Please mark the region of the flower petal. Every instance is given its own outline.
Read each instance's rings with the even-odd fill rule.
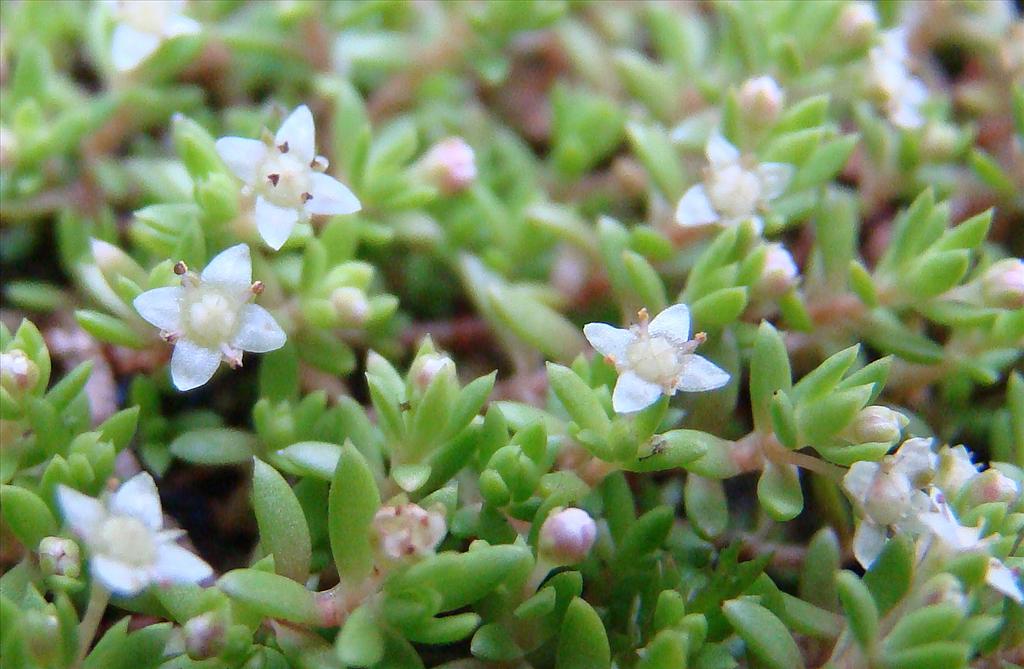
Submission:
[[[91,572],[111,593],[126,597],[136,595],[149,586],[151,582],[150,574],[146,568],[132,567],[103,555],[94,555],[91,560]]]
[[[134,299],[133,305],[141,317],[164,332],[175,332],[180,330],[181,300],[184,294],[183,287],[162,287],[143,292]]]
[[[795,169],[792,165],[784,163],[763,163],[757,166],[756,172],[761,185],[761,198],[765,201],[773,200],[785,192],[795,173]]]
[[[217,153],[235,176],[248,185],[254,185],[257,179],[259,166],[266,158],[269,148],[266,144],[258,140],[239,137],[230,136],[218,139],[215,144]]]
[[[111,50],[112,62],[116,70],[125,71],[134,69],[156,51],[161,42],[161,38],[155,34],[140,31],[125,23],[119,23],[113,32]]]
[[[134,517],[154,531],[161,529],[163,525],[163,519],[160,498],[153,479],[149,473],[141,472],[122,484],[115,494],[111,497],[109,505],[111,513]]]
[[[603,355],[616,360],[624,360],[627,346],[633,341],[634,335],[628,330],[614,327],[605,323],[589,323],[584,326],[583,331],[585,336],[593,348]]]
[[[614,410],[618,413],[630,413],[642,410],[655,402],[663,394],[660,385],[646,381],[632,371],[627,371],[620,375],[614,388],[612,401]]]
[[[188,340],[180,339],[175,345],[171,361],[171,372],[172,380],[176,388],[181,391],[187,391],[203,385],[213,376],[221,361],[221,353],[198,345]]]
[[[361,203],[351,190],[339,181],[323,173],[315,172],[311,174],[312,182],[312,198],[306,202],[305,209],[309,214],[318,215],[349,214],[359,211],[361,207]]]
[[[247,304],[242,308],[240,316],[241,322],[239,329],[231,343],[233,347],[247,351],[260,353],[275,350],[282,347],[286,340],[286,334],[268,311],[259,305]]]
[[[287,142],[289,149],[302,163],[309,164],[315,157],[315,129],[314,120],[310,110],[306,105],[300,105],[284,121],[275,136],[275,142],[279,146]]]
[[[678,203],[675,215],[676,223],[682,227],[705,225],[719,221],[721,217],[714,209],[708,197],[703,185],[695,185],[686,191]]]
[[[169,37],[196,34],[200,32],[201,24],[193,19],[179,14],[175,14],[168,17],[167,21],[164,27],[164,34]]]
[[[728,141],[721,133],[716,130],[710,135],[705,149],[706,155],[713,169],[717,170],[737,162],[740,157],[740,153],[737,148]]]
[[[651,336],[661,336],[681,345],[689,340],[691,322],[689,309],[686,304],[676,304],[665,309],[651,320],[648,326],[648,331]]]
[[[853,542],[853,550],[855,558],[865,568],[869,568],[881,553],[885,545],[887,536],[885,528],[863,519],[857,527]]]
[[[224,250],[213,258],[201,273],[201,280],[205,283],[221,285],[244,291],[251,287],[252,279],[252,266],[250,250],[247,244],[238,244]]]
[[[1024,595],[1018,583],[1016,572],[1005,565],[996,558],[990,558],[989,564],[986,574],[986,581],[990,586],[1013,600],[1019,604],[1024,603]]]
[[[938,455],[932,451],[932,438],[915,437],[905,441],[896,452],[895,457],[894,471],[906,477],[916,487],[927,482],[938,466]]]
[[[694,354],[689,354],[684,356],[683,368],[676,386],[678,390],[689,392],[699,392],[717,389],[727,384],[730,379],[729,373],[723,370],[702,356]]]
[[[94,498],[83,494],[65,485],[57,485],[57,501],[65,521],[74,533],[84,539],[88,539],[96,527],[107,515],[107,510],[101,502]]]
[[[297,209],[278,207],[262,197],[257,197],[254,216],[256,224],[261,236],[270,248],[277,250],[281,248],[290,236],[299,217],[299,213]]]
[[[174,543],[166,543],[158,546],[156,563],[152,571],[153,577],[159,584],[198,583],[212,576],[213,571],[209,564],[188,550]]]
[[[854,462],[843,478],[842,485],[853,500],[862,505],[866,501],[869,490],[873,483],[879,468],[878,464],[874,462],[862,461]]]

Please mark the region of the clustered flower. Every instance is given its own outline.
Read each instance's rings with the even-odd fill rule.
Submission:
[[[702,332],[690,339],[690,311],[684,303],[667,308],[650,321],[646,309],[639,312],[639,323],[628,329],[617,328],[605,323],[589,323],[584,328],[584,334],[592,346],[614,364],[619,375],[612,397],[613,407],[616,412],[627,413],[639,411],[654,403],[662,394],[672,397],[677,391],[698,392],[711,390],[724,386],[729,380],[729,374],[693,351],[707,338]]]
[[[904,29],[898,28],[882,32],[879,44],[870,49],[868,79],[869,87],[879,98],[891,122],[898,127],[906,129],[919,128],[925,123],[920,108],[926,100],[928,95],[927,88],[921,80],[911,74],[909,68],[910,60],[906,44],[906,33]]]
[[[431,555],[437,545],[447,533],[447,526],[443,510],[438,508],[425,509],[413,503],[381,507],[375,515],[372,524],[380,556],[387,562],[396,562],[410,557]]]
[[[718,224],[729,226],[750,219],[759,233],[763,228],[763,221],[760,215],[767,207],[768,202],[780,196],[787,188],[794,174],[793,166],[783,163],[755,163],[744,155],[719,133],[715,132],[709,138],[705,151],[709,163],[703,183],[693,186],[685,192],[678,204],[675,216],[677,224],[684,227]]]
[[[184,15],[187,0],[118,0],[115,4],[115,17],[117,21],[112,37],[111,50],[112,61],[115,68],[120,71],[127,71],[136,68],[152,55],[166,41],[177,36],[196,34],[200,31],[200,23]]]
[[[64,518],[71,530],[83,540],[89,552],[91,573],[109,592],[123,596],[135,596],[152,584],[199,583],[213,574],[209,565],[176,542],[185,532],[181,530],[164,530],[161,504],[154,481],[148,473],[143,472],[128,480],[103,502],[63,485],[58,487],[57,500]]]

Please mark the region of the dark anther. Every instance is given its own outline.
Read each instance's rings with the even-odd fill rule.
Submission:
[[[303,192],[301,195],[302,202],[305,203],[312,199],[313,199],[313,195],[311,193],[307,192]]]
[[[173,270],[176,275],[184,275],[188,270],[187,265],[182,261],[178,261],[174,266]]]
[[[288,153],[289,149],[289,145],[287,141],[286,141],[277,147],[282,154],[287,153]]]
[[[280,175],[276,173],[272,173],[267,176],[268,180],[276,187],[280,179]]]

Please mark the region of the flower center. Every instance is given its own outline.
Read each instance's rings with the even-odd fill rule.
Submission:
[[[114,516],[104,521],[99,530],[96,542],[96,552],[124,564],[135,567],[144,567],[153,564],[156,558],[156,547],[152,531],[139,520],[126,516]]]
[[[164,0],[158,0],[154,2],[119,2],[117,10],[119,18],[132,27],[139,31],[159,35],[163,33],[169,20],[175,13],[175,3]]]
[[[708,187],[708,196],[717,211],[729,218],[741,218],[753,214],[761,195],[761,186],[756,174],[737,165],[731,165],[712,175]]]
[[[268,200],[279,207],[298,208],[304,204],[312,190],[311,168],[300,161],[290,153],[272,150],[270,155],[260,167],[257,189]]]
[[[646,332],[641,332],[638,336],[626,349],[626,358],[629,368],[646,381],[665,387],[674,386],[682,369],[682,363],[675,347],[667,338],[659,336],[650,337]]]
[[[214,348],[230,340],[237,329],[240,305],[237,300],[226,294],[221,289],[210,287],[200,287],[186,293],[183,315],[183,330],[187,338],[207,347]]]

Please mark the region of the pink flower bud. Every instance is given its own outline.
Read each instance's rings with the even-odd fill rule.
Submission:
[[[769,76],[761,76],[746,80],[741,87],[739,93],[739,106],[747,116],[758,123],[767,125],[773,123],[778,117],[783,108],[785,97],[784,92],[773,78]]]
[[[477,174],[474,150],[460,137],[449,137],[433,145],[424,156],[421,162],[422,168],[430,181],[446,194],[450,195],[465,189],[476,180]]]
[[[878,17],[873,6],[867,2],[853,2],[846,5],[839,15],[838,26],[840,38],[848,45],[852,47],[862,47],[868,44],[878,27]]]
[[[1024,260],[1017,258],[1007,258],[994,263],[984,274],[982,278],[982,293],[985,304],[994,307],[1008,309],[1017,309],[1024,308]]]
[[[555,509],[549,515],[542,526],[539,539],[539,549],[542,556],[561,565],[569,565],[579,563],[587,556],[596,538],[597,529],[594,520],[582,509],[570,507],[562,509]]]
[[[12,395],[18,395],[34,386],[39,379],[39,371],[37,366],[21,349],[13,349],[5,353],[0,354],[0,385]]]
[[[454,370],[455,364],[453,360],[448,356],[442,353],[429,353],[431,354],[422,355],[415,360],[411,368],[412,379],[416,387],[421,391],[425,391],[435,377],[445,369],[450,368]]]
[[[225,641],[226,625],[222,615],[211,611],[189,619],[183,627],[184,641],[187,655],[194,660],[205,660],[216,656],[224,649]]]
[[[989,468],[974,477],[967,485],[967,497],[970,504],[979,504],[997,502],[1011,502],[1017,498],[1019,491],[1017,483],[997,469]]]
[[[345,327],[361,327],[366,321],[369,315],[370,307],[365,293],[358,288],[350,286],[341,286],[333,290],[330,295],[330,299],[341,325]]]
[[[76,578],[80,575],[81,565],[79,545],[73,540],[54,536],[47,536],[41,540],[38,548],[40,569],[44,574]]]
[[[855,443],[870,443],[883,442],[894,443],[899,440],[903,429],[909,421],[905,415],[883,406],[873,405],[861,410],[854,419],[849,432],[850,439]]]
[[[757,287],[762,294],[771,297],[777,297],[787,292],[797,284],[799,279],[799,271],[792,256],[781,243],[773,243],[767,245],[765,260]]]

